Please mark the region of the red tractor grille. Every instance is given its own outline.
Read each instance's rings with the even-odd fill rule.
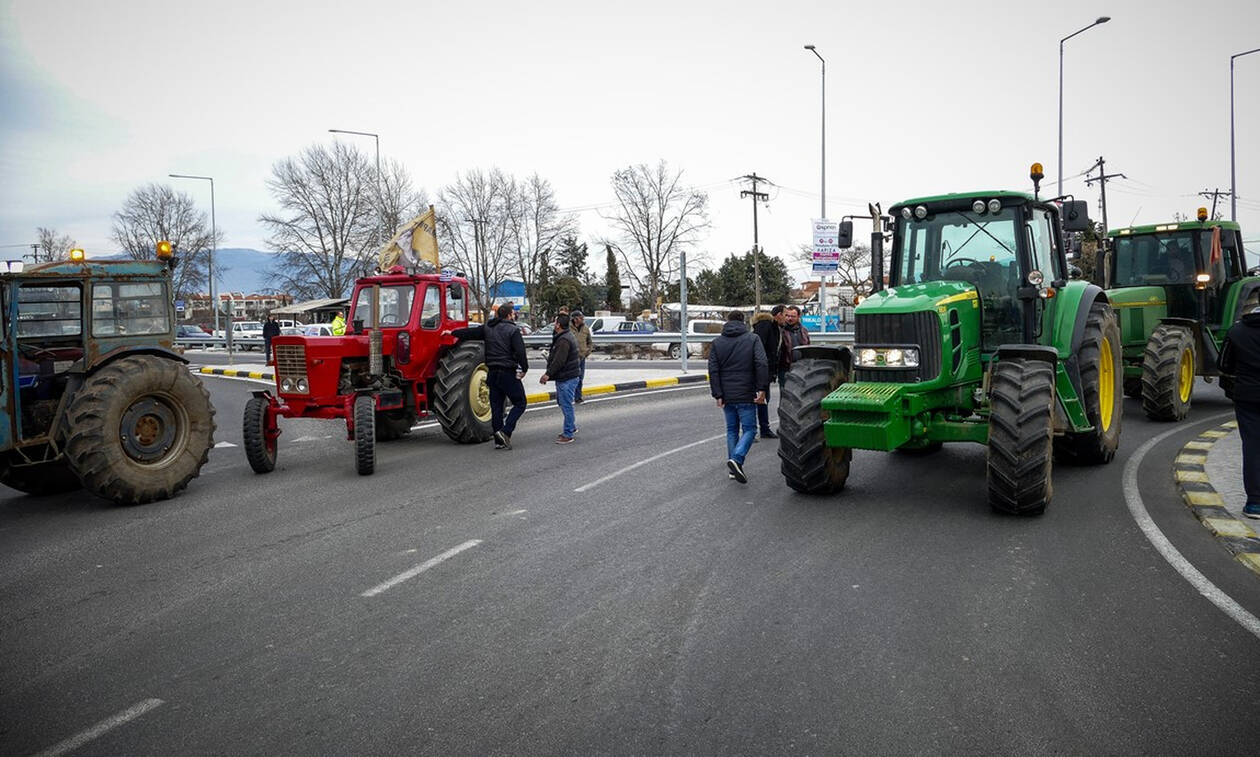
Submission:
[[[274,350],[276,373],[278,377],[306,377],[307,371],[305,345],[275,345]]]

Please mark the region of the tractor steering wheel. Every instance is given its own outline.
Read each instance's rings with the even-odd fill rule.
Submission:
[[[977,266],[981,265],[980,261],[973,258],[965,257],[951,259],[945,266],[946,269],[966,265],[975,265]]]

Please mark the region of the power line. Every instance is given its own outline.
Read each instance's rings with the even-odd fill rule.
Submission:
[[[754,261],[755,295],[755,308],[760,311],[761,299],[761,286],[759,264],[759,253],[758,220],[757,213],[758,201],[768,201],[769,197],[767,193],[757,191],[758,182],[764,182],[773,185],[768,179],[759,176],[754,172],[741,178],[751,182],[751,190],[743,190],[739,193],[741,198],[750,197],[753,201],[753,219],[754,241],[753,251]]]
[[[1106,192],[1106,182],[1114,178],[1128,178],[1122,173],[1118,173],[1109,175],[1105,173],[1105,163],[1104,158],[1100,156],[1097,161],[1086,173],[1090,173],[1096,168],[1099,172],[1099,177],[1086,177],[1086,185],[1088,186],[1096,181],[1100,183],[1101,193],[1101,206],[1104,234],[1108,228],[1107,215]]]
[[[1223,191],[1218,188],[1214,190],[1204,190],[1197,195],[1205,197],[1211,196],[1213,201],[1211,211],[1209,215],[1209,219],[1216,220],[1216,210],[1217,202],[1220,196],[1230,196],[1233,194],[1229,191]]]

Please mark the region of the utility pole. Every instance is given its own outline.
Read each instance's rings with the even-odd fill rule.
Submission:
[[[1198,194],[1206,198],[1210,196],[1212,200],[1211,212],[1208,218],[1210,220],[1216,220],[1216,210],[1218,198],[1222,196],[1230,197],[1232,199],[1233,195],[1231,191],[1223,191],[1218,188],[1211,190],[1206,189]]]
[[[1087,177],[1085,181],[1087,185],[1095,181],[1100,182],[1101,196],[1101,204],[1103,227],[1103,236],[1104,248],[1108,228],[1106,199],[1105,188],[1106,182],[1114,178],[1128,178],[1123,173],[1105,174],[1105,163],[1104,159],[1101,155],[1097,161],[1086,173],[1089,173],[1096,169],[1099,169],[1099,177]]]
[[[740,178],[751,181],[752,185],[752,190],[742,190],[740,194],[741,198],[749,197],[753,198],[753,210],[754,244],[753,248],[755,288],[755,309],[759,311],[761,302],[761,287],[759,263],[759,242],[757,205],[758,201],[768,201],[768,194],[756,191],[759,182],[771,183],[764,177],[758,177],[755,172]]]

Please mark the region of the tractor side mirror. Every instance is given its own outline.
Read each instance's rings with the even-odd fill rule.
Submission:
[[[838,224],[837,241],[837,247],[843,249],[847,249],[852,246],[853,234],[853,222],[847,221],[842,221]]]
[[[1088,215],[1088,203],[1084,201],[1065,201],[1062,206],[1062,225],[1064,230],[1070,232],[1082,232],[1088,230],[1091,224]]]

